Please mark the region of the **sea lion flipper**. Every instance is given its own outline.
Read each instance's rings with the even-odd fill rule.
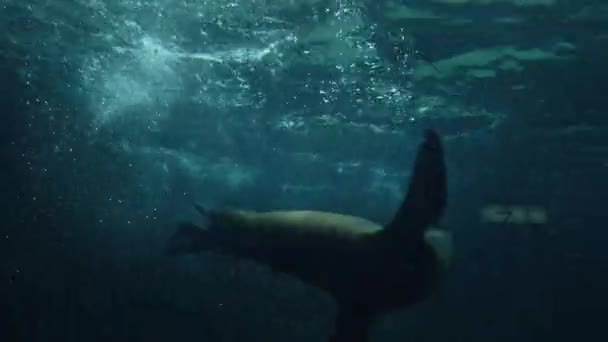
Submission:
[[[446,169],[442,144],[439,135],[433,130],[429,129],[425,133],[424,141],[418,148],[413,171],[410,181],[409,188],[404,200],[392,221],[386,228],[391,231],[400,235],[405,239],[412,240],[422,239],[425,229],[438,221],[445,208],[447,199],[447,184]]]
[[[197,212],[200,214],[201,218],[200,222],[202,226],[208,229],[213,228],[216,220],[214,218],[217,216],[217,212],[214,210],[204,206],[197,202],[193,202],[192,204]]]

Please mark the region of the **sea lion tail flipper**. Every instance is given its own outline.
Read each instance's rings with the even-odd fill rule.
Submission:
[[[172,256],[195,253],[205,249],[209,247],[211,243],[208,230],[191,223],[179,223],[177,230],[170,238],[167,247],[167,253]]]
[[[339,306],[335,322],[335,327],[334,332],[329,341],[330,342],[367,342],[371,323],[371,318],[368,312],[355,309],[347,304],[346,306]]]
[[[439,135],[432,128],[425,131],[424,141],[418,148],[413,170],[407,194],[396,215],[387,227],[387,231],[399,235],[401,241],[414,241],[422,239],[426,228],[437,222],[445,209],[447,198],[447,180],[443,149]]]

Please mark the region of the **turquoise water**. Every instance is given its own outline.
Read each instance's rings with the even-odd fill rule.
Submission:
[[[516,0],[462,1],[247,0],[173,1],[4,1],[0,3],[0,106],[3,116],[0,132],[3,224],[0,239],[0,327],[9,341],[195,341],[325,341],[332,329],[335,307],[329,295],[292,277],[272,273],[263,265],[209,253],[181,258],[167,258],[162,249],[179,220],[198,220],[192,200],[211,206],[266,210],[307,208],[361,216],[383,224],[391,218],[402,198],[423,128],[436,128],[444,140],[449,182],[448,209],[440,225],[454,232],[457,247],[453,265],[437,298],[380,319],[374,327],[370,341],[414,340],[525,341],[603,338],[601,314],[607,308],[605,235],[608,152],[606,104],[608,7],[598,1]]]

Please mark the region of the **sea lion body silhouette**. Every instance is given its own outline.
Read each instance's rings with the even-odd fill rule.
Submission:
[[[213,250],[229,255],[252,259],[269,266],[275,271],[287,273],[326,291],[334,297],[338,306],[335,329],[331,342],[367,342],[369,326],[373,323],[373,318],[421,301],[432,295],[451,256],[451,237],[446,231],[430,228],[442,216],[446,203],[446,171],[440,138],[433,130],[427,130],[423,143],[419,146],[408,191],[403,202],[391,222],[383,226],[363,218],[327,212],[300,210],[260,212],[241,210],[211,210],[195,205],[206,221],[200,227],[191,223],[181,223],[170,241],[170,251],[173,255]]]

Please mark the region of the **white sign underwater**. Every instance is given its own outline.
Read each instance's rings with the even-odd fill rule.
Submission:
[[[536,206],[506,205],[493,204],[483,207],[480,213],[482,222],[487,223],[499,223],[524,224],[546,224],[548,220],[548,215],[546,209],[542,207]]]

